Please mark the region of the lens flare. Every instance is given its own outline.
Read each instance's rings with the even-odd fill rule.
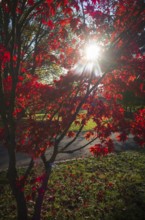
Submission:
[[[101,49],[97,44],[93,42],[89,42],[81,51],[82,59],[74,66],[73,71],[78,75],[83,75],[84,77],[88,77],[92,76],[101,77],[102,75],[102,73],[101,68],[99,64],[99,60],[101,59],[101,54],[102,50]]]
[[[93,43],[92,44],[88,44],[85,49],[85,55],[87,60],[90,61],[94,61],[98,59],[101,51],[99,46],[97,44]]]

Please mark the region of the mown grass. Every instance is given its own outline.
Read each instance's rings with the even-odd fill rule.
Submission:
[[[91,118],[84,127],[83,130],[84,131],[88,131],[93,129],[96,125],[96,124]],[[73,124],[71,125],[69,130],[72,131],[78,131],[80,127],[79,125],[75,125],[75,123],[71,123]],[[42,119],[44,115],[45,114],[37,114],[36,116],[36,120],[39,120],[37,121],[41,120],[42,120]],[[86,111],[84,110],[80,111],[83,113]]]
[[[84,131],[88,131],[93,129],[96,125],[96,124],[91,118],[84,127],[83,130]],[[75,125],[75,123],[71,123],[73,124],[71,125],[69,130],[72,131],[78,131],[80,127],[79,125]],[[36,116],[36,120],[38,120],[38,121],[43,119],[44,114],[37,114]],[[83,113],[86,111],[84,110],[80,111]]]
[[[84,127],[82,131],[89,131],[93,129],[96,125],[96,124],[91,118]],[[73,123],[70,128],[69,130],[74,131],[78,131],[79,130],[79,126],[74,124],[75,123]]]
[[[59,164],[54,166],[53,171],[44,200],[42,215],[42,220],[52,219],[61,220],[81,220],[85,219],[106,220],[145,220],[145,153],[144,149],[139,151],[128,151],[117,154],[111,154],[102,158],[95,158],[91,157],[82,159],[78,159]],[[0,200],[1,220],[8,219],[16,219],[16,208],[14,200],[11,194],[3,172],[0,176],[1,192]],[[29,182],[31,182],[31,186],[28,184],[25,189],[26,191],[28,202],[28,208],[30,219],[33,211],[34,200],[36,195],[33,186],[33,180],[35,175],[40,175],[43,173],[38,173],[38,168],[34,169]],[[22,168],[19,172],[23,172]]]

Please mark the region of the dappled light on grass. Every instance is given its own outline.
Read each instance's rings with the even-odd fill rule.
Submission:
[[[96,124],[91,118],[84,127],[82,131],[89,131],[93,129],[95,129],[93,128],[97,125]],[[73,123],[70,128],[71,131],[78,131],[80,126],[81,125],[75,125],[77,124]]]

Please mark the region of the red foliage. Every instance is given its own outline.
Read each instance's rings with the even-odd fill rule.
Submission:
[[[139,143],[142,147],[145,146],[145,109],[142,109],[138,111],[135,115],[134,120],[131,125],[131,130],[134,136],[135,142],[136,140],[138,144]]]
[[[69,143],[76,138],[90,119],[96,124],[92,131],[89,131],[84,135],[87,140],[99,139],[99,143],[89,149],[94,156],[104,156],[113,151],[114,147],[111,135],[114,132],[119,132],[118,141],[126,141],[127,136],[131,131],[139,145],[145,146],[145,109],[140,110],[135,114],[134,119],[129,121],[125,118],[123,102],[123,94],[127,91],[131,91],[137,96],[143,99],[145,94],[145,67],[144,44],[144,33],[145,7],[143,1],[133,0],[104,1],[96,0],[67,1],[69,0],[57,1],[49,0],[41,1],[31,0],[23,1],[0,1],[1,13],[2,18],[0,32],[1,36],[0,53],[0,121],[3,123],[0,129],[0,140],[4,142],[9,149],[10,163],[14,163],[9,168],[9,177],[17,201],[21,200],[19,191],[16,193],[17,188],[22,192],[24,189],[24,180],[10,175],[16,174],[14,156],[15,150],[24,152],[28,154],[33,158],[43,156],[47,148],[55,149],[50,160],[55,160],[56,155],[59,151],[59,145],[65,136],[72,138],[63,150],[68,150]],[[88,42],[96,42],[102,49],[97,60],[93,64],[94,66],[90,72],[87,68],[88,63],[83,55],[82,51]],[[62,73],[59,79],[55,80],[49,84],[45,84],[40,81],[41,73],[46,71],[48,79],[52,70],[52,77],[56,67],[60,70],[67,69],[67,74]],[[37,201],[43,197],[44,191],[43,187],[37,188],[46,180],[45,176],[41,176],[33,180],[34,185],[32,187],[33,195],[28,196],[27,199],[32,199],[35,195],[35,191],[38,190],[38,197]],[[100,191],[97,196],[97,201],[103,201],[104,197],[104,191]],[[79,127],[78,133],[70,131],[71,126],[73,123]],[[102,71],[102,77],[96,75],[95,68],[99,65]],[[74,70],[74,64],[78,64],[80,72],[78,75]],[[46,174],[48,174],[48,163],[44,160]],[[111,183],[106,186],[112,187]],[[15,181],[17,187],[13,186]],[[34,74],[38,74],[39,78]],[[22,208],[18,213],[21,213]]]
[[[143,75],[144,69],[144,57],[140,55],[133,58],[132,53],[139,48],[133,39],[130,44],[126,41],[124,30],[130,26],[127,18],[132,15],[137,20],[138,26],[140,21],[135,12],[135,7],[138,7],[136,0],[133,6],[130,0],[127,5],[123,2],[118,1],[114,6],[116,15],[113,24],[115,31],[112,31],[105,22],[106,20],[110,21],[110,7],[105,0],[106,6],[104,11],[101,10],[101,5],[100,1],[91,1],[88,5],[86,0],[84,7],[84,12],[92,17],[94,22],[98,21],[97,31],[91,39],[98,40],[103,33],[107,31],[109,38],[103,39],[104,45],[104,53],[102,57],[103,62],[100,61],[100,65],[103,71],[108,73],[102,80],[102,90],[96,87],[92,93],[88,95],[87,99],[82,102],[90,81],[86,78],[82,79],[71,72],[64,76],[61,76],[59,80],[54,81],[52,85],[45,85],[39,82],[38,78],[33,75],[26,74],[27,69],[31,68],[31,64],[26,62],[21,61],[20,66],[22,76],[18,76],[17,80],[15,106],[13,113],[16,122],[17,149],[36,156],[41,155],[46,149],[54,144],[53,140],[66,131],[67,137],[74,137],[75,133],[67,130],[73,121],[78,126],[85,126],[91,118],[96,124],[94,130],[85,134],[86,140],[96,137],[100,139],[102,144],[112,145],[112,142],[106,141],[110,136],[112,132],[121,132],[118,137],[119,141],[125,141],[129,132],[129,128],[130,124],[124,119],[124,111],[121,104],[122,94],[127,88],[134,91],[142,97],[144,94],[144,79]],[[72,5],[78,11],[81,6],[73,2],[65,1],[54,4],[54,1],[47,0],[44,4],[40,4],[37,9],[36,17],[40,15],[39,9],[41,9],[41,21],[45,28],[49,28],[54,31],[49,33],[47,40],[50,51],[59,51],[59,57],[50,53],[45,50],[43,45],[39,45],[38,52],[35,56],[35,66],[39,68],[43,67],[44,62],[49,61],[68,68],[72,67],[77,58],[78,53],[74,52],[77,46],[77,38],[73,36],[69,44],[69,33],[67,29],[70,25],[73,34],[73,31],[81,41],[80,45],[84,43],[85,37],[83,33],[84,27],[79,18],[73,16]],[[8,110],[11,105],[11,92],[14,80],[13,76],[8,75],[3,81],[5,93],[5,102]],[[10,55],[9,51],[5,46],[1,44],[0,51],[0,57],[2,61],[2,67],[5,68],[5,65],[10,62]],[[59,7],[63,8],[62,13],[68,16],[62,16],[59,20],[53,19]],[[88,112],[81,114],[79,112],[74,116],[81,101],[83,106],[79,109],[83,108]],[[106,44],[116,42],[115,46],[108,52],[105,51]],[[18,56],[15,52],[12,57],[14,70],[18,61]],[[36,115],[43,111],[45,112],[44,117],[41,121],[37,120]],[[114,65],[115,59],[115,66],[113,70],[107,69],[106,56],[108,64]],[[131,33],[138,32],[136,24],[132,25]],[[32,8],[36,2],[32,0],[26,3]],[[92,31],[91,25],[84,28],[88,31]],[[98,78],[91,82],[92,86],[97,82]],[[118,16],[122,16],[124,26],[121,19],[119,21]],[[15,51],[17,51],[18,45],[14,44]],[[121,54],[115,52],[120,49],[122,51]],[[27,53],[22,52],[23,59]],[[82,26],[82,33],[78,33]],[[22,10],[20,3],[19,10]],[[25,117],[26,121],[22,122]],[[123,49],[121,45],[125,45]],[[135,123],[139,123],[138,119]],[[138,73],[140,79],[138,80]]]
[[[91,130],[90,132],[86,132],[85,136],[86,140],[90,140],[91,138],[94,134]]]
[[[28,4],[31,5],[35,4],[34,3],[34,0],[28,0]]]
[[[10,52],[3,46],[5,45],[0,44],[0,60],[2,68],[4,68],[6,63],[10,61]]]
[[[109,152],[108,147],[102,147],[102,145],[101,144],[97,144],[92,147],[90,147],[90,151],[93,155],[97,157],[100,156],[106,156]]]
[[[70,138],[75,136],[75,132],[69,131],[67,134],[68,137]]]

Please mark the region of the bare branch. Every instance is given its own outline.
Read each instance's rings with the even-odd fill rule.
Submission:
[[[99,138],[97,137],[96,137],[90,141],[86,144],[78,148],[73,150],[63,151],[59,151],[59,153],[70,153],[70,154],[82,149],[83,149],[87,146]]]

